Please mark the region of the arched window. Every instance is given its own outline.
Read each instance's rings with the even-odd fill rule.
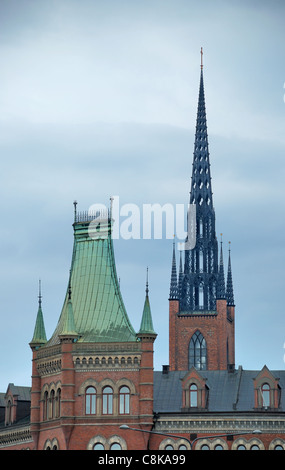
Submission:
[[[49,418],[48,405],[49,401],[48,398],[48,394],[47,390],[44,394],[43,407],[43,420],[47,420]]]
[[[55,416],[55,394],[54,390],[52,390],[50,396],[51,408],[51,412],[50,414],[52,420]]]
[[[120,444],[116,442],[115,442],[111,444],[110,449],[111,450],[122,450],[122,448]]]
[[[103,405],[103,409],[102,410],[103,414],[112,414],[113,412],[113,391],[111,387],[110,386],[106,386],[103,390],[103,394],[102,396],[103,400],[102,405]]]
[[[86,388],[85,395],[85,413],[88,414],[96,414],[96,389],[92,386],[90,386]]]
[[[189,344],[189,369],[194,366],[198,370],[206,370],[207,366],[207,353],[206,342],[203,336],[200,331],[196,331],[192,337]]]
[[[61,413],[61,390],[60,387],[57,391],[56,409],[56,417],[60,417]]]
[[[128,387],[126,386],[122,386],[119,391],[119,413],[122,414],[129,414],[130,412],[130,391]]]
[[[209,446],[207,444],[203,444],[201,447],[201,450],[210,450]]]
[[[165,447],[165,450],[174,450],[173,446],[171,444],[167,444]]]
[[[10,399],[9,398],[7,405],[7,417],[6,422],[8,425],[12,424],[12,403]]]
[[[262,400],[262,406],[265,407],[269,407],[270,405],[270,387],[268,383],[264,383],[261,388]]]
[[[191,384],[190,387],[189,391],[190,395],[190,407],[197,407],[198,405],[198,388],[196,384]]]
[[[104,445],[101,443],[95,443],[93,447],[93,450],[105,450]]]

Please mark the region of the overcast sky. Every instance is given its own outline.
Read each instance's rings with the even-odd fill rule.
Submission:
[[[213,191],[217,236],[223,232],[225,261],[227,267],[227,242],[231,240],[233,277],[236,308],[236,366],[258,370],[265,364],[271,369],[284,369],[285,318],[284,303],[285,281],[285,200],[285,87],[284,26],[285,8],[284,1],[174,0],[0,0],[0,126],[1,183],[0,278],[1,331],[0,352],[0,391],[5,392],[9,382],[19,385],[30,385],[32,365],[29,344],[33,334],[37,310],[38,280],[42,280],[43,310],[47,336],[51,337],[60,314],[67,285],[73,245],[73,200],[78,200],[78,210],[87,210],[94,203],[109,204],[110,196],[118,195],[122,204],[166,203],[187,205],[189,198],[200,70],[200,47],[204,49],[204,78]],[[114,242],[117,270],[127,311],[135,330],[139,329],[145,294],[146,266],[149,266],[150,297],[154,326],[158,334],[155,344],[155,370],[168,363],[168,300],[173,240],[158,240],[118,240]]]

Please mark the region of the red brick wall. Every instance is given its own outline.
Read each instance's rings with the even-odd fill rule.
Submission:
[[[229,363],[234,363],[234,321],[230,322],[227,317],[227,305],[225,300],[217,300],[217,315],[209,315],[201,313],[196,314],[182,315],[177,314],[179,307],[179,301],[169,301],[169,362],[170,370],[188,370],[188,352],[190,339],[197,329],[203,334],[207,344],[207,368],[210,370],[223,370],[227,369],[227,343],[228,341],[229,359]],[[234,319],[234,310],[232,314]]]

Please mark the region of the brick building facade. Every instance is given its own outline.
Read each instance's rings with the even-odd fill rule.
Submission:
[[[222,242],[219,263],[211,184],[202,66],[200,84],[194,151],[190,204],[196,204],[196,245],[182,255],[177,276],[175,245],[173,251],[169,301],[169,365],[164,366],[162,371],[153,371],[153,361],[155,338],[147,283],[140,330],[135,332],[126,312],[117,278],[112,241],[112,212],[97,214],[78,213],[74,203],[74,247],[66,294],[61,314],[51,339],[46,338],[41,293],[33,336],[30,345],[32,352],[32,388],[9,385],[6,392],[0,394],[0,449],[63,450],[188,450],[195,441],[195,449],[235,449],[285,450],[285,371],[270,371],[265,365],[261,371],[247,371],[235,366],[235,312],[230,253],[226,282],[224,275]]]

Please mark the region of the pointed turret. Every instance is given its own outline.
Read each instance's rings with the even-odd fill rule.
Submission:
[[[38,311],[37,314],[33,337],[30,343],[29,343],[31,348],[34,348],[39,347],[46,343],[47,340],[46,335],[43,317],[42,306],[41,284],[41,281],[39,281]]]
[[[171,276],[170,289],[169,300],[178,300],[178,293],[177,274],[176,262],[175,249],[175,241],[173,241],[173,248],[172,265]]]
[[[227,304],[230,306],[234,306],[234,294],[233,289],[232,272],[231,267],[230,242],[229,243],[229,252],[228,265],[227,284],[226,294]]]
[[[223,254],[222,245],[222,239],[221,242],[220,257],[219,270],[217,288],[217,299],[226,299],[225,279],[224,274]]]
[[[63,322],[63,327],[61,332],[59,336],[61,340],[62,339],[74,339],[78,337],[78,334],[75,327],[74,317],[72,304],[71,295],[71,280],[69,280],[68,297],[67,309],[65,311],[65,316]]]
[[[149,336],[150,335],[156,336],[153,325],[151,312],[149,298],[148,276],[148,267],[147,269],[146,291],[146,293],[144,306],[140,327],[140,331],[139,329],[138,336],[140,337],[145,335]]]

